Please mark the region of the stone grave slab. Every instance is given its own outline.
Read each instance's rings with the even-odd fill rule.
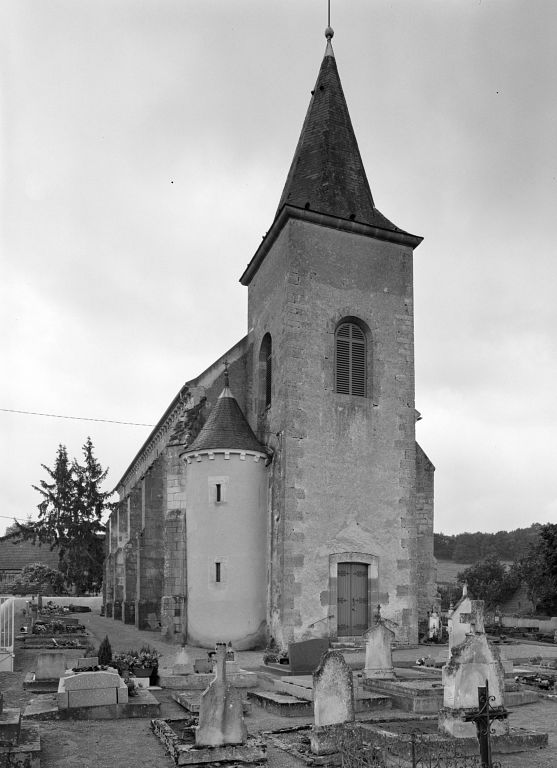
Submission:
[[[84,672],[74,674],[61,678],[58,688],[57,699],[59,709],[73,709],[111,705],[124,704],[128,702],[128,690],[127,686],[117,673],[104,671]]]

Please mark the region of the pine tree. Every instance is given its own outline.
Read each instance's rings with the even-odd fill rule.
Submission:
[[[70,463],[65,446],[60,445],[56,457],[54,469],[41,465],[52,481],[41,480],[39,486],[33,486],[43,498],[39,505],[39,518],[36,522],[15,523],[16,529],[6,537],[16,541],[29,540],[49,545],[51,549],[56,549],[59,557],[59,569],[64,575],[67,583],[74,586],[78,594],[88,591],[97,591],[101,588],[104,553],[104,526],[102,522],[102,514],[113,507],[108,500],[111,494],[100,490],[100,486],[106,478],[108,470],[104,470],[94,456],[92,440],[88,437],[83,447],[84,463],[80,464],[75,459]]]
[[[98,651],[98,662],[100,666],[108,666],[112,661],[112,651],[108,636],[104,636],[106,637],[101,641]]]

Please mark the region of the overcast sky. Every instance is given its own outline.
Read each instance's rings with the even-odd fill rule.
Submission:
[[[247,290],[237,280],[272,222],[325,48],[326,0],[0,0],[1,130],[0,138],[1,360],[3,367],[0,408],[154,424],[185,381],[196,376],[246,333]],[[417,424],[418,440],[436,466],[436,531],[496,531],[556,520],[557,257],[554,232],[557,208],[557,4],[551,0],[332,0],[333,48],[376,206],[401,228],[426,238],[415,254],[416,403],[424,418]],[[40,463],[52,465],[60,442],[75,456],[89,434],[103,465],[110,467],[108,487],[116,484],[151,428],[1,413],[0,534],[13,517],[35,516],[39,496],[30,486],[46,476]]]

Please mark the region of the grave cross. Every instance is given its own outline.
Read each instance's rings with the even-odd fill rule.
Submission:
[[[489,687],[487,679],[485,685],[478,687],[478,709],[465,715],[464,719],[469,722],[475,722],[480,751],[480,762],[482,768],[495,768],[491,756],[491,721],[498,719],[506,719],[508,716],[508,712],[503,706],[495,708],[490,705]]]

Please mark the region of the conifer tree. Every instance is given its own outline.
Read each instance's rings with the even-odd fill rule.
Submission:
[[[102,520],[103,513],[113,507],[108,500],[111,493],[103,492],[100,487],[107,475],[108,470],[104,470],[95,457],[92,441],[89,437],[82,448],[84,459],[82,465],[75,459],[70,463],[65,445],[59,445],[53,469],[41,464],[52,482],[41,480],[39,486],[32,485],[43,497],[39,505],[39,520],[15,524],[15,529],[5,537],[15,541],[30,540],[34,543],[48,544],[51,549],[56,549],[59,557],[59,569],[64,575],[67,583],[74,586],[78,594],[99,590],[101,586],[104,551],[103,535],[105,530]]]

